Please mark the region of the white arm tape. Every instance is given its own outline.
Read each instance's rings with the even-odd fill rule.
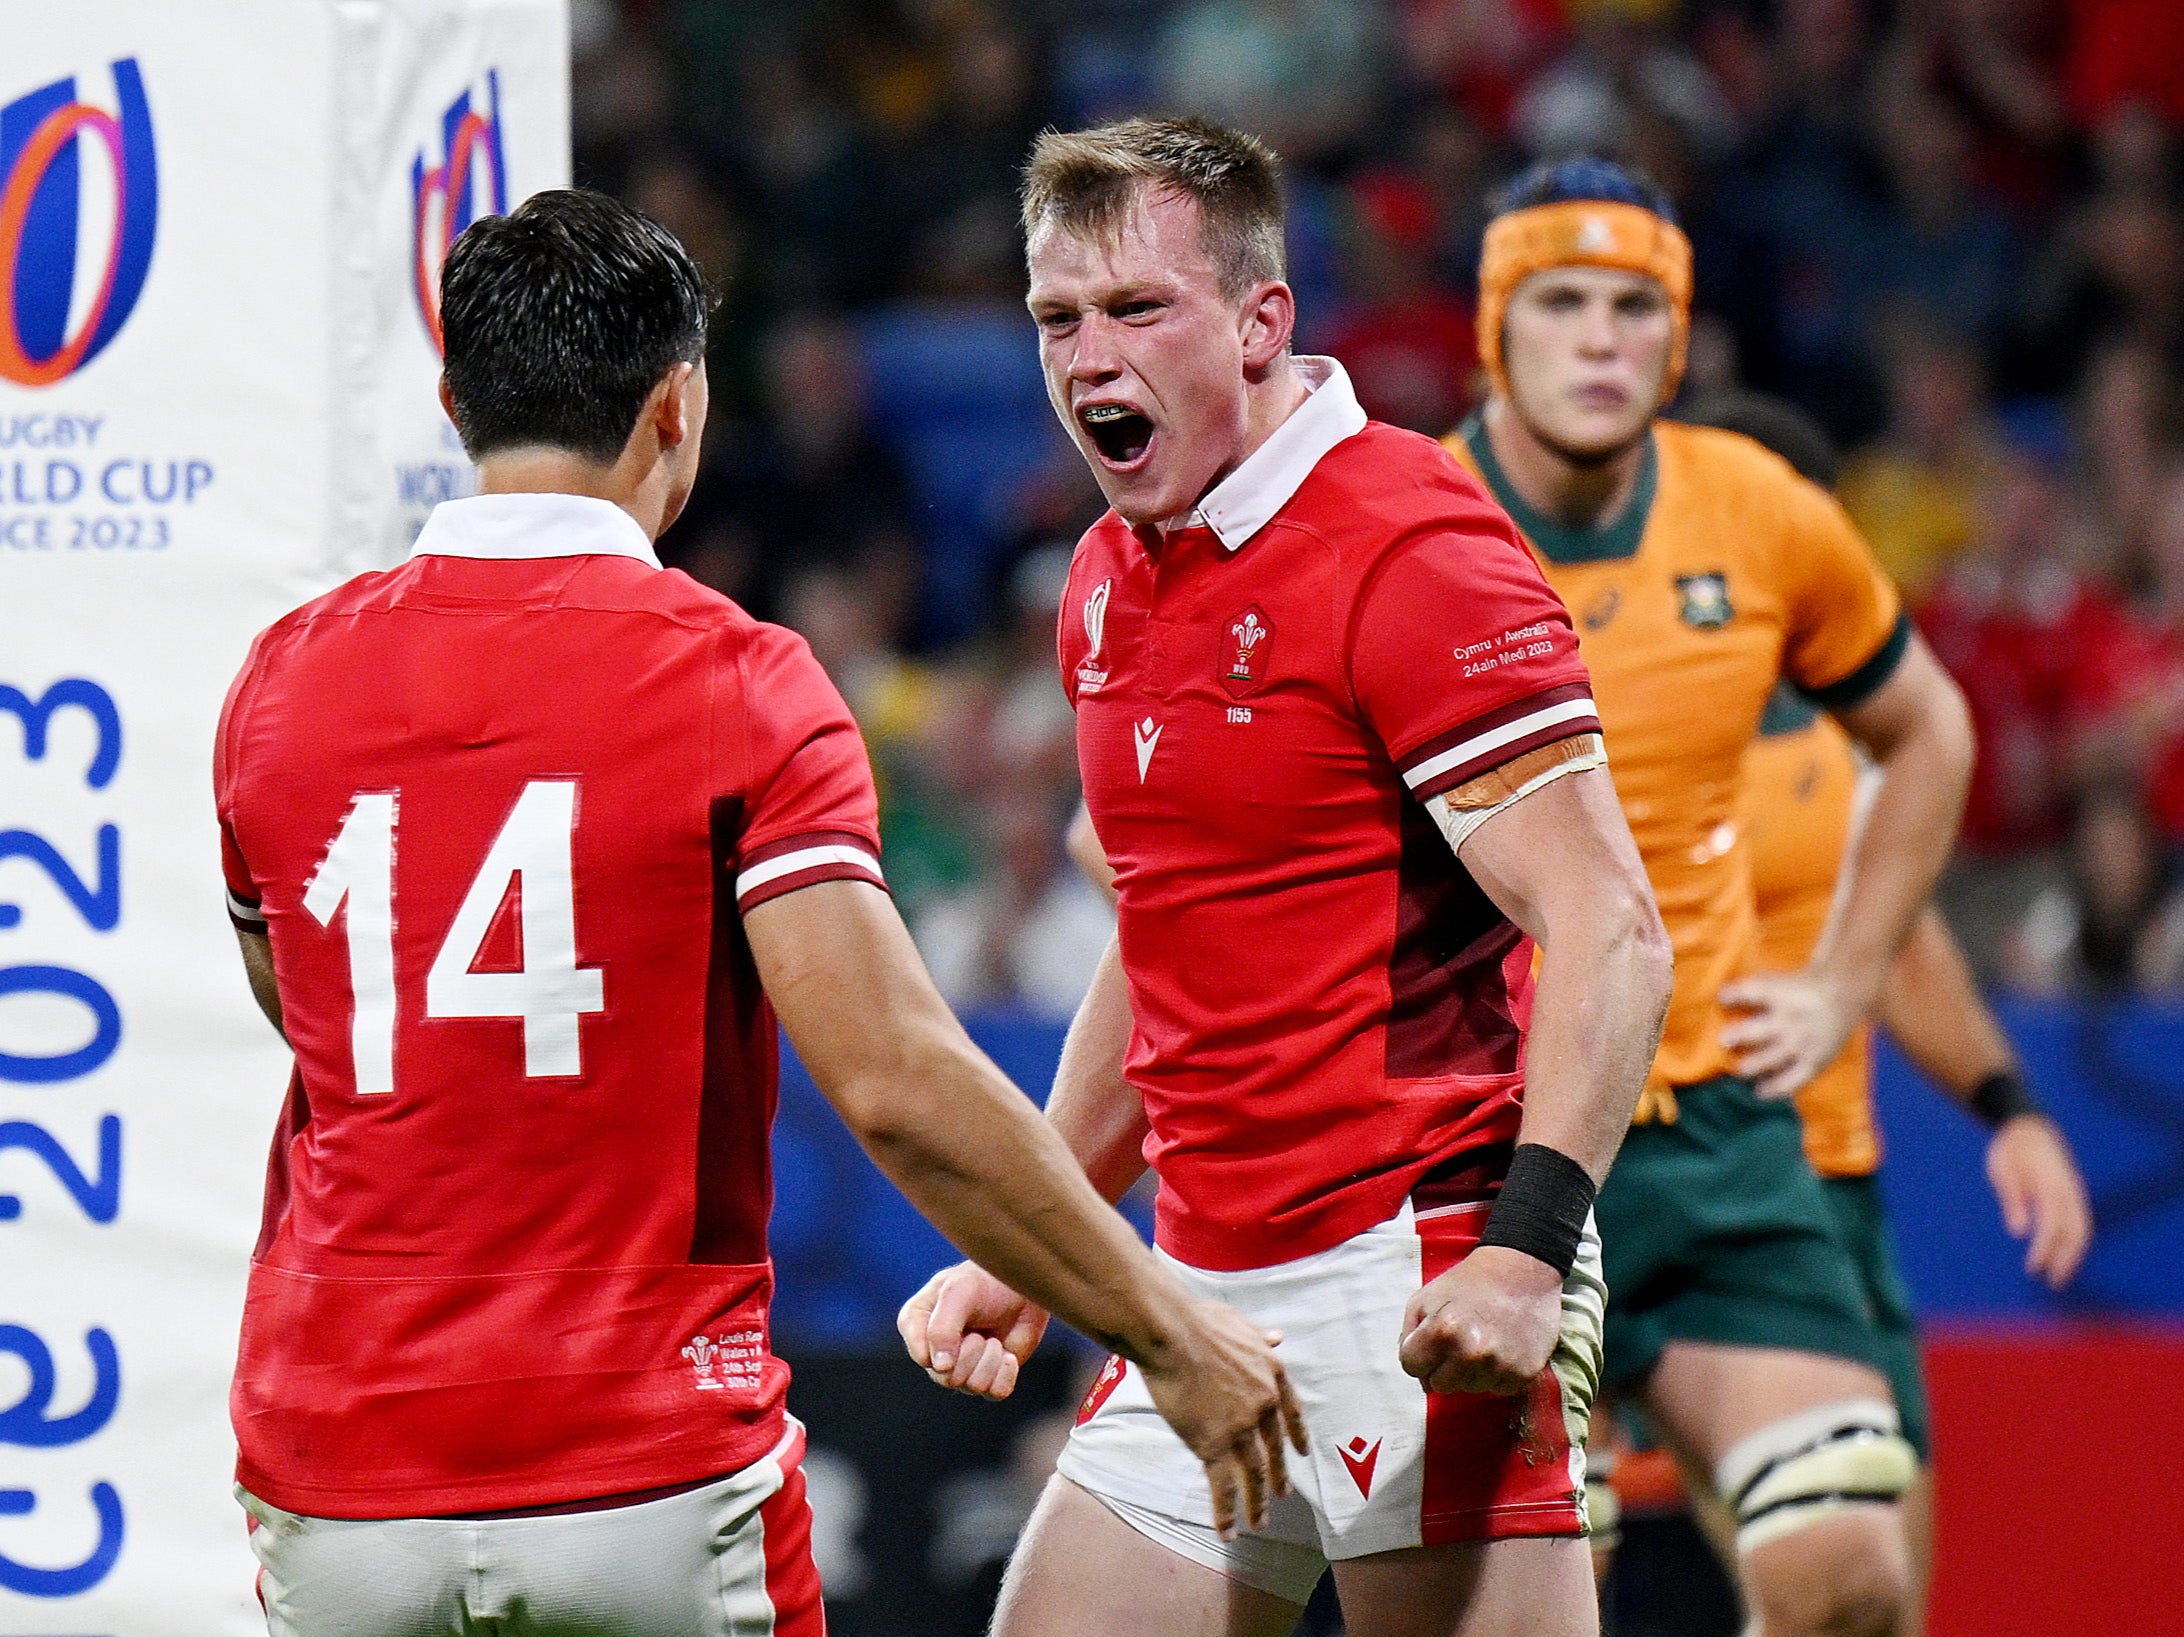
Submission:
[[[1464,842],[1485,822],[1538,790],[1567,775],[1604,767],[1608,764],[1604,746],[1567,758],[1544,770],[1491,806],[1459,808],[1450,803],[1447,792],[1428,799],[1426,805],[1452,850],[1459,852]]]

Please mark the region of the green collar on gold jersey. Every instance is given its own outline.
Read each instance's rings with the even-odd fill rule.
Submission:
[[[1548,519],[1516,493],[1496,459],[1480,413],[1474,412],[1464,423],[1459,433],[1469,448],[1490,491],[1535,548],[1552,563],[1563,565],[1624,560],[1636,555],[1656,495],[1659,459],[1651,430],[1646,436],[1637,480],[1629,501],[1615,521],[1600,527],[1568,527]]]
[[[1760,738],[1775,737],[1800,732],[1812,726],[1821,715],[1821,708],[1786,679],[1777,682],[1764,708],[1758,730]]]

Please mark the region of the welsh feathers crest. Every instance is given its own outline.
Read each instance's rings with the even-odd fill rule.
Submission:
[[[1273,630],[1264,613],[1257,605],[1252,605],[1228,623],[1222,637],[1220,682],[1232,697],[1242,697],[1256,690],[1265,680]]]

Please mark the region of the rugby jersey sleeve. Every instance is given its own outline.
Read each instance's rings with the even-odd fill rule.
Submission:
[[[846,704],[801,637],[779,627],[757,626],[741,660],[742,695],[736,706],[747,722],[745,781],[741,792],[742,822],[729,862],[740,913],[788,893],[825,881],[858,880],[886,888],[881,869],[876,795],[864,741]]]
[[[1840,504],[1818,487],[1799,479],[1790,490],[1782,548],[1787,610],[1783,671],[1801,690],[1825,708],[1842,711],[1866,700],[1890,678],[1909,644],[1911,628],[1897,592]]]
[[[1360,710],[1413,794],[1422,801],[1506,782],[1509,774],[1556,757],[1555,746],[1580,739],[1596,749],[1600,723],[1569,615],[1518,538],[1483,523],[1477,532],[1438,531],[1404,541],[1378,562],[1355,603],[1349,646],[1352,688]]]
[[[221,848],[227,910],[232,923],[240,930],[263,934],[267,929],[267,919],[262,904],[262,895],[243,852],[235,827],[237,768],[236,739],[258,669],[262,640],[254,645],[242,669],[232,681],[222,707],[214,740],[213,779]]]

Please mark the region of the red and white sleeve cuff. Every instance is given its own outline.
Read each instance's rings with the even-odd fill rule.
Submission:
[[[226,891],[226,906],[232,922],[245,931],[263,932],[267,925],[267,919],[260,902],[246,898],[236,892],[231,886]]]
[[[1485,714],[1416,748],[1397,763],[1406,784],[1421,800],[1457,788],[1532,750],[1579,734],[1600,732],[1599,717],[1587,683],[1574,683],[1547,690]]]
[[[877,854],[868,840],[848,832],[816,832],[781,840],[753,850],[741,860],[734,886],[739,911],[746,913],[763,902],[823,881],[858,880],[886,888]]]

